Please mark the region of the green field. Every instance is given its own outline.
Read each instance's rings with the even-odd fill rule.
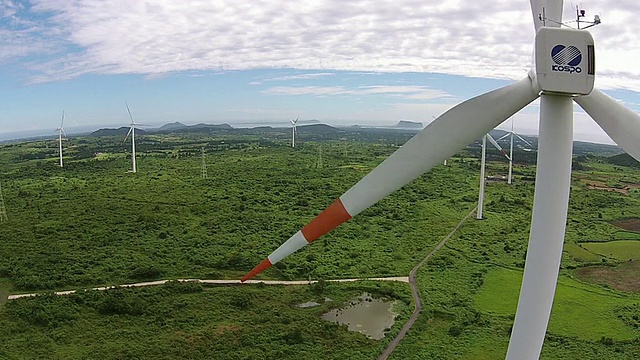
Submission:
[[[640,331],[629,326],[618,318],[617,309],[636,304],[640,301],[640,296],[625,296],[609,290],[595,288],[567,277],[560,277],[558,284],[548,331],[554,334],[594,341],[606,336],[617,340],[631,340],[640,335]],[[480,311],[503,316],[514,316],[522,279],[522,272],[499,268],[488,271],[484,283],[477,293],[474,299],[475,304]]]
[[[576,261],[583,262],[593,262],[601,260],[598,255],[586,249],[582,246],[577,244],[571,243],[564,243],[563,250],[571,255]]]
[[[263,133],[176,134],[139,137],[138,174],[127,173],[131,162],[120,137],[69,139],[64,169],[55,166],[56,146],[49,140],[0,145],[0,180],[9,221],[0,224],[0,297],[23,292],[77,289],[150,280],[183,278],[238,279],[398,148],[395,134],[381,142],[381,133],[300,134],[295,150],[289,147],[289,131]],[[412,308],[407,285],[370,283],[359,285],[330,285],[322,295],[307,287],[264,287],[256,286],[192,289],[161,287],[0,302],[0,357],[37,358],[91,358],[94,353],[105,353],[104,358],[309,358],[375,358],[389,339],[377,342],[320,321],[318,314],[365,290],[403,300],[404,307],[390,334],[397,332]],[[529,163],[515,164],[515,184],[487,183],[484,221],[468,220],[416,276],[425,309],[391,359],[500,359],[505,355],[527,246],[533,198],[532,178],[536,169]],[[479,148],[470,147],[451,158],[447,167],[440,165],[320,239],[259,275],[263,279],[289,279],[405,276],[477,203]],[[541,359],[640,359],[638,295],[604,288],[610,284],[601,276],[581,282],[567,278],[574,270],[621,267],[620,258],[600,253],[586,246],[610,246],[622,231],[612,224],[615,220],[640,218],[640,192],[625,194],[586,189],[576,177],[572,188],[560,285]],[[640,169],[615,167],[598,157],[585,157],[574,176],[610,179],[611,183],[640,177]],[[320,308],[299,310],[292,305],[327,296],[335,301]],[[489,159],[488,176],[507,173],[498,155]],[[615,275],[620,284],[638,280],[637,271],[626,267]],[[201,178],[201,148],[205,147],[208,178]],[[320,146],[323,158],[322,167],[317,166]]]
[[[580,245],[592,252],[608,257],[623,261],[632,260],[640,260],[640,241],[628,240],[622,240],[618,241],[613,241],[598,243],[584,243]]]

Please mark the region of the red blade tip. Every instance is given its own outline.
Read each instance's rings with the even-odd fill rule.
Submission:
[[[253,277],[272,266],[271,261],[267,258],[260,263],[256,266],[246,275],[241,279],[241,282],[244,282]]]

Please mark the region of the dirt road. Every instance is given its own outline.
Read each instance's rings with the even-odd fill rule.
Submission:
[[[417,272],[426,262],[432,256],[446,244],[446,243],[465,221],[474,214],[477,208],[475,208],[470,212],[469,212],[455,228],[424,258],[411,270],[409,277],[409,284],[410,284],[415,305],[414,311],[409,320],[405,324],[398,334],[378,358],[378,360],[386,360],[395,349],[406,334],[416,321],[422,309],[422,301],[420,297],[415,278]]]
[[[179,279],[175,280],[163,280],[128,284],[112,286],[91,288],[91,290],[96,290],[101,291],[114,288],[123,287],[138,287],[162,285],[170,281],[179,281],[183,282],[190,281],[199,282],[205,284],[209,284],[228,285],[232,284],[239,285],[243,284],[238,280],[217,280],[195,279]],[[268,280],[247,280],[244,284],[257,284],[262,283],[268,285],[308,285],[318,281],[290,281]],[[380,278],[363,278],[341,279],[325,280],[328,282],[352,282],[364,280],[383,281],[396,281],[409,283],[410,281],[408,277],[384,277]],[[27,294],[22,294],[10,295],[5,299],[12,300],[28,297],[32,297],[38,295],[38,293],[29,293]],[[76,290],[70,290],[66,291],[53,292],[57,295],[68,295],[76,292]]]

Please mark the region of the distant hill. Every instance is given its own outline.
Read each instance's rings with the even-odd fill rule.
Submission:
[[[318,133],[316,134],[327,133],[336,133],[341,132],[343,131],[339,129],[325,124],[312,124],[314,125],[309,125],[297,126],[297,131],[299,132]]]
[[[225,123],[226,124],[210,124],[201,123],[194,125],[190,126],[186,126],[186,129],[216,129],[227,130],[231,130],[234,128],[230,125]]]
[[[498,129],[494,129],[490,131],[490,135],[496,140],[508,134],[509,134],[509,132],[502,130]],[[515,139],[517,139],[516,137]]]
[[[121,127],[117,129],[115,129],[105,128],[97,130],[91,133],[89,136],[93,136],[97,137],[104,136],[123,136],[123,137],[127,135],[130,129],[130,127]],[[142,135],[147,134],[147,132],[141,129],[136,128],[136,133]]]
[[[185,125],[179,122],[172,122],[174,123],[169,123],[164,125],[157,129],[157,131],[170,131],[187,127],[187,125]]]
[[[421,129],[425,126],[420,122],[416,122],[405,120],[400,120],[394,127],[398,128],[409,129]]]
[[[315,119],[311,119],[309,120],[299,120],[297,124],[299,126],[304,125],[321,124],[321,123],[319,120]]]
[[[621,154],[615,155],[614,156],[608,157],[606,161],[612,164],[616,165],[633,167],[640,168],[640,162],[639,162],[631,156],[625,153]]]
[[[215,124],[217,125],[201,123],[194,125],[189,126],[176,122],[177,123],[168,124],[157,130],[157,132],[171,132],[178,133],[201,132],[209,132],[223,130],[234,130],[229,124]],[[164,129],[167,125],[171,125],[168,130],[162,130],[163,127]]]
[[[605,157],[616,155],[623,153],[623,152],[618,146],[614,145],[594,143],[589,142],[577,141],[573,141],[573,155],[576,156],[590,154],[600,156],[607,156]]]

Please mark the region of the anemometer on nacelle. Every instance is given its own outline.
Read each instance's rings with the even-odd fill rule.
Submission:
[[[535,53],[536,81],[542,93],[571,96],[588,95],[593,90],[595,77],[595,53],[593,36],[583,29],[600,24],[600,17],[596,15],[593,22],[586,22],[590,25],[580,29],[580,18],[585,16],[585,11],[576,7],[578,29],[568,28],[549,27],[543,26],[537,32],[535,40]],[[539,18],[544,23],[551,20],[544,17],[544,9]]]

